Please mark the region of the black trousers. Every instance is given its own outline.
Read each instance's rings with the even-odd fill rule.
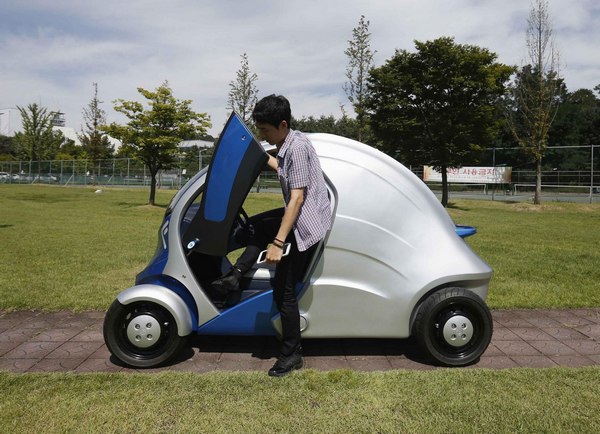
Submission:
[[[300,324],[300,318],[296,290],[297,283],[301,281],[309,261],[317,249],[318,243],[301,253],[298,249],[294,234],[290,233],[285,241],[291,244],[290,254],[282,259],[277,265],[273,282],[273,298],[281,317],[282,331],[281,353],[287,356],[300,348],[301,341]],[[247,235],[247,247],[237,261],[235,265],[243,274],[253,266],[262,250],[266,249],[267,245],[272,242],[280,227],[284,212],[284,208],[280,208],[259,214],[250,218],[249,222],[254,232]]]

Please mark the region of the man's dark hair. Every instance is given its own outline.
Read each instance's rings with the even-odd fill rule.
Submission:
[[[252,117],[255,123],[262,123],[271,125],[278,128],[282,121],[286,121],[289,128],[290,127],[291,119],[291,110],[289,101],[284,96],[272,94],[263,98],[256,104],[252,113]]]

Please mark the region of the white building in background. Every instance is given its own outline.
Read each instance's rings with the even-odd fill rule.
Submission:
[[[21,116],[19,110],[12,108],[7,108],[5,109],[0,109],[0,135],[11,137],[13,137],[17,131],[18,132],[22,130],[22,123]]]
[[[20,111],[15,108],[8,108],[4,109],[0,109],[0,134],[5,136],[12,137],[17,133],[22,131],[22,119]],[[61,112],[53,112],[52,125],[60,130],[62,128],[66,128],[65,114]]]
[[[214,145],[214,141],[204,140],[184,140],[179,143],[179,149],[184,150],[188,150],[192,148],[197,146],[198,148],[203,149],[212,148]]]

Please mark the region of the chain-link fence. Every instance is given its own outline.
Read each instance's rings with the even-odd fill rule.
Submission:
[[[600,145],[587,146],[555,146],[547,148],[542,163],[544,168],[541,173],[542,197],[546,201],[600,202]],[[535,191],[536,177],[535,165],[531,158],[526,156],[521,148],[490,148],[480,153],[477,165],[487,167],[512,167],[512,173],[511,182],[506,184],[487,184],[449,183],[449,189],[450,197],[497,198],[504,200],[527,200],[532,199]],[[442,185],[438,182],[427,182],[428,187],[437,194],[441,196]],[[413,166],[409,168],[420,178],[423,179],[423,166]]]
[[[102,186],[149,186],[151,181],[150,173],[144,164],[134,159],[126,158],[122,159],[99,160],[95,161],[83,160],[69,160],[35,161],[30,162],[22,161],[0,161],[1,182],[20,184],[42,183],[49,184]],[[197,172],[197,166],[192,173],[182,167],[178,167],[171,170],[159,172],[157,181],[159,188],[178,188]]]
[[[94,161],[84,160],[20,161],[0,161],[0,183],[21,184],[53,184],[57,185],[121,187],[149,186],[151,181],[150,173],[144,164],[135,159],[129,158],[120,159],[98,160]],[[173,189],[178,189],[198,172],[200,164],[181,161],[179,166],[172,169],[160,171],[157,176],[158,188]],[[279,183],[275,172],[264,172],[259,177],[254,186],[254,191],[269,191],[279,188]]]
[[[0,161],[0,183],[25,184],[39,183],[69,185],[148,187],[151,181],[150,173],[143,163],[131,158],[91,161],[87,160],[21,161]],[[600,146],[588,146],[586,147],[558,147],[548,149],[544,160],[546,169],[542,171],[542,194],[547,196],[550,200],[568,200],[572,197],[589,197],[589,201],[600,201]],[[519,160],[518,154],[522,152],[517,148],[496,148],[485,151],[479,163],[483,166],[513,166],[511,184],[496,185],[476,184],[450,184],[450,194],[492,197],[499,195],[522,199],[532,195],[535,187],[536,174],[530,162]],[[158,188],[178,189],[197,173],[200,167],[209,162],[207,157],[204,161],[188,161],[182,160],[171,170],[159,172],[157,179]],[[262,172],[254,186],[254,191],[275,191],[280,188],[275,172]],[[412,166],[411,170],[422,179],[422,166]],[[441,185],[434,183],[427,183],[435,193],[441,192]]]

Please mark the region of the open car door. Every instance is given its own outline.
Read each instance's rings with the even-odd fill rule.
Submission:
[[[199,210],[189,225],[183,237],[184,245],[193,250],[202,253],[215,256],[225,256],[227,253],[229,238],[232,228],[241,211],[241,207],[255,180],[264,168],[268,158],[267,154],[240,117],[234,111],[227,122],[219,138],[208,170],[204,193],[201,199]]]

